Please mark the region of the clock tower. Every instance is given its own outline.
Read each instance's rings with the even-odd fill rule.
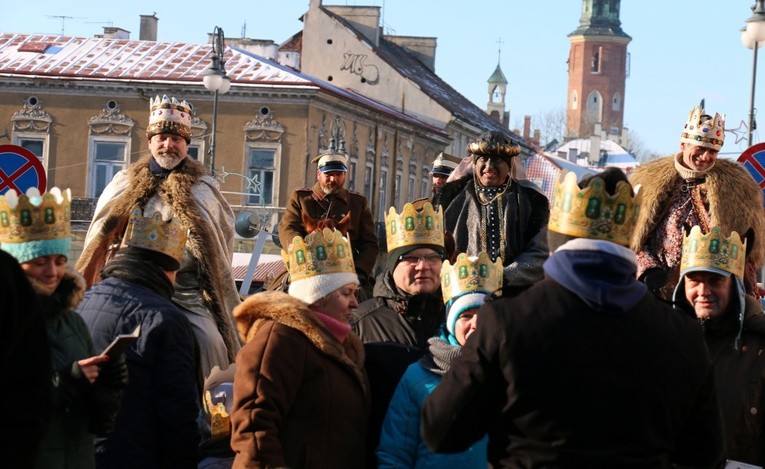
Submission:
[[[571,45],[568,61],[568,90],[566,120],[566,139],[587,138],[601,130],[606,138],[626,145],[626,130],[623,126],[625,83],[628,72],[627,44],[632,40],[621,28],[619,17],[620,0],[583,0],[582,14],[579,27],[568,35]]]

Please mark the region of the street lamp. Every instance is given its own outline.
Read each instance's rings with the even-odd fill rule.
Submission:
[[[225,38],[223,30],[216,26],[212,35],[212,52],[211,65],[204,71],[203,82],[205,87],[209,90],[213,92],[213,117],[212,124],[211,141],[208,153],[210,164],[210,171],[213,177],[215,176],[215,157],[216,135],[218,95],[227,93],[230,87],[231,81],[226,72],[223,57],[225,50]]]
[[[753,50],[753,62],[749,117],[748,134],[748,146],[752,147],[753,130],[756,128],[755,115],[755,89],[757,65],[757,51],[765,39],[765,9],[764,0],[756,0],[755,4],[752,8],[753,13],[751,17],[746,20],[746,27],[742,33],[741,39],[744,46]]]

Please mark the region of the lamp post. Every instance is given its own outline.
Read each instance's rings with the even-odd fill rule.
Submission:
[[[223,57],[225,50],[225,37],[222,29],[216,26],[212,34],[212,52],[211,65],[204,71],[203,81],[205,88],[213,92],[213,116],[210,146],[208,152],[210,164],[210,171],[213,177],[215,176],[216,128],[217,122],[218,95],[227,93],[230,87],[231,81],[226,72]]]
[[[762,45],[762,41],[765,41],[765,0],[756,0],[755,4],[752,8],[753,13],[751,17],[746,20],[746,26],[742,34],[741,39],[744,46],[753,50],[753,57],[752,80],[750,99],[748,134],[748,147],[752,146],[753,131],[756,127],[755,114],[755,90],[758,48]]]

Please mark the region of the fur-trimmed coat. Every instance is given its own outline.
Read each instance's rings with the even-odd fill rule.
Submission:
[[[202,296],[214,319],[228,350],[228,363],[211,363],[224,368],[233,361],[240,347],[233,324],[231,313],[240,300],[231,271],[231,265],[234,237],[234,213],[217,188],[217,184],[202,164],[189,158],[177,169],[164,179],[153,175],[149,167],[150,155],[115,175],[98,200],[93,220],[87,234],[83,251],[76,265],[90,286],[99,281],[100,272],[106,262],[110,246],[119,243],[126,227],[130,212],[135,205],[171,211],[189,231],[186,249],[199,264],[200,284]],[[206,346],[202,341],[200,347]]]
[[[711,218],[710,226],[720,226],[725,234],[735,231],[742,235],[750,228],[754,230],[755,239],[747,260],[757,270],[765,260],[765,213],[763,209],[763,194],[749,173],[738,163],[723,159],[717,159],[714,166],[710,169],[702,186],[702,190],[706,190],[706,200]],[[641,184],[642,203],[631,245],[634,252],[641,252],[649,236],[656,228],[675,192],[681,188],[682,180],[674,166],[677,155],[670,155],[637,167],[629,178],[632,185]]]
[[[304,302],[279,291],[269,291],[249,296],[234,312],[240,336],[245,343],[237,357],[234,384],[234,401],[231,416],[232,431],[231,446],[236,453],[235,467],[250,467],[351,468],[364,466],[369,398],[367,379],[363,370],[364,351],[361,342],[351,331],[342,344],[337,341]]]

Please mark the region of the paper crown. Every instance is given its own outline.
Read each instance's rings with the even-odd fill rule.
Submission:
[[[443,264],[441,271],[441,285],[444,303],[467,293],[482,293],[491,294],[502,288],[503,278],[503,268],[501,258],[492,263],[490,256],[485,252],[481,252],[479,256],[471,258],[465,253],[460,253],[452,266],[447,259]]]
[[[178,101],[175,97],[169,98],[166,95],[161,98],[158,96],[150,100],[150,115],[149,124],[146,131],[149,138],[156,134],[165,133],[169,133],[178,135],[190,142],[191,134],[191,117],[190,113],[191,107],[187,101]]]
[[[345,238],[340,231],[325,228],[320,231],[315,231],[304,237],[298,236],[294,237],[287,251],[282,250],[281,254],[290,275],[291,282],[293,282],[323,274],[342,273],[356,273],[349,239]]]
[[[59,188],[55,187],[41,196],[37,188],[32,187],[20,196],[12,189],[8,190],[5,195],[0,196],[0,243],[20,243],[34,241],[61,239],[70,237],[70,215],[71,193],[69,188],[62,192]]]
[[[468,153],[479,156],[497,156],[507,158],[519,155],[522,148],[502,133],[497,131],[491,131],[483,134],[475,141],[468,144],[467,149]]]
[[[144,216],[140,208],[134,208],[131,213],[123,240],[123,245],[141,248],[164,254],[180,262],[187,240],[187,234],[180,221],[176,218],[164,221],[161,213],[157,212],[149,216]]]
[[[707,114],[700,106],[696,106],[690,113],[681,135],[681,142],[704,147],[719,151],[723,146],[725,135],[725,117],[715,113],[714,117]]]
[[[436,213],[431,203],[425,202],[420,210],[416,209],[412,203],[405,204],[400,215],[396,212],[395,207],[391,207],[385,217],[387,249],[388,253],[400,247],[425,244],[444,247],[443,212],[441,206]]]
[[[738,233],[734,230],[727,239],[722,233],[720,227],[713,227],[708,234],[704,234],[699,226],[694,226],[688,235],[683,237],[682,254],[680,269],[681,275],[692,270],[707,270],[723,274],[732,274],[743,280],[745,266],[746,248],[746,240],[742,241]]]
[[[548,230],[575,237],[605,240],[624,246],[629,246],[640,207],[641,197],[640,193],[633,197],[630,185],[623,181],[618,182],[613,197],[607,193],[603,179],[595,176],[584,189],[580,189],[577,183],[576,174],[568,171],[555,188],[553,205],[549,217]]]
[[[230,416],[227,408],[224,402],[213,403],[212,393],[208,390],[205,390],[204,395],[204,410],[209,420],[211,437],[214,441],[215,440],[228,436],[231,432]]]
[[[452,171],[456,168],[460,160],[456,157],[447,153],[441,152],[432,163],[432,167],[431,174],[437,174],[450,175]]]

